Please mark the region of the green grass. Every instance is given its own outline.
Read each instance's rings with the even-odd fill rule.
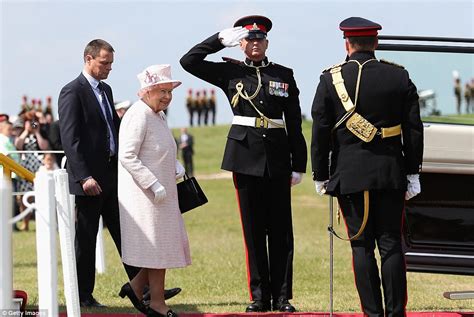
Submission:
[[[193,264],[187,268],[168,270],[166,283],[167,287],[183,287],[182,293],[168,302],[177,312],[242,312],[249,301],[246,279],[244,247],[235,193],[231,179],[207,180],[203,178],[200,182],[209,199],[209,203],[184,215],[190,242]],[[308,173],[300,185],[293,188],[293,220],[295,240],[294,279],[294,299],[292,303],[301,311],[329,311],[329,239],[326,230],[328,221],[327,198],[317,196]],[[474,300],[452,301],[442,298],[443,291],[467,290],[473,288],[474,277],[432,274],[408,273],[408,311],[473,311]],[[94,295],[101,302],[109,306],[106,312],[135,312],[129,301],[120,298],[117,294],[126,277],[118,255],[107,231],[105,237],[107,270],[105,274],[97,275]],[[28,291],[30,304],[38,305],[35,236],[33,231],[14,233],[14,287]],[[360,306],[353,279],[349,243],[335,240],[334,245],[335,276],[334,305],[335,311],[360,312]],[[220,172],[219,168],[226,137],[228,125],[204,128],[192,128],[191,133],[195,136],[196,152],[195,156],[197,179],[201,175]],[[60,309],[65,310],[61,270],[58,279]],[[311,123],[304,122],[304,132],[308,144]],[[344,227],[340,226],[336,229],[341,233]]]
[[[474,125],[474,114],[465,114],[463,115],[451,115],[433,116],[423,117],[423,121],[426,122],[446,123],[465,124],[470,125]]]

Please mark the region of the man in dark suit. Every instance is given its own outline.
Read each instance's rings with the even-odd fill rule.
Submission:
[[[58,106],[61,141],[67,160],[67,168],[70,192],[75,196],[77,215],[75,243],[76,262],[79,288],[80,305],[84,307],[105,307],[94,299],[93,294],[95,279],[95,251],[99,220],[101,214],[120,254],[121,251],[121,241],[117,192],[117,169],[118,135],[120,120],[113,108],[114,102],[111,87],[102,81],[108,78],[114,58],[114,51],[111,45],[103,40],[97,39],[88,43],[84,51],[84,68],[81,74],[61,89]],[[124,264],[128,276],[131,280],[137,273],[138,269]],[[171,295],[175,295],[180,291],[175,289]]]
[[[324,71],[321,77],[312,106],[313,130],[311,150],[313,175],[317,192],[337,196],[348,230],[351,242],[355,280],[363,311],[368,316],[405,316],[406,294],[407,285],[404,257],[401,244],[401,229],[405,199],[409,199],[420,192],[419,171],[421,167],[423,151],[423,127],[420,117],[417,90],[405,69],[399,65],[376,59],[374,51],[377,46],[377,30],[381,29],[381,25],[362,18],[348,18],[339,25],[344,34],[348,56],[345,62],[333,66]],[[379,273],[374,253],[376,244],[381,257],[381,271],[385,312],[383,304]],[[362,220],[368,215],[366,223]]]
[[[181,133],[178,142],[179,149],[181,150],[181,153],[184,164],[184,167],[187,174],[191,177],[194,175],[193,172],[194,168],[193,167],[193,157],[194,153],[193,148],[194,143],[192,135],[188,133],[187,128],[181,128]]]
[[[291,206],[291,186],[299,183],[306,168],[307,153],[306,145],[301,128],[301,111],[299,103],[299,92],[291,69],[268,61],[265,54],[268,46],[267,33],[272,28],[272,23],[268,18],[261,16],[248,16],[240,19],[234,24],[234,28],[227,29],[213,35],[194,47],[180,59],[181,64],[186,71],[222,89],[230,102],[234,116],[227,140],[222,166],[224,170],[232,171],[240,209],[246,250],[250,297],[253,302],[247,307],[246,312],[261,312],[273,309],[284,312],[294,312],[295,308],[288,302],[292,297],[292,284],[293,240]],[[246,57],[245,62],[228,59],[224,62],[218,63],[204,60],[207,55],[239,44]],[[269,303],[273,299],[273,308]]]

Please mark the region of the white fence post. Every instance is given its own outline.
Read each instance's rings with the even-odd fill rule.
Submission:
[[[57,230],[55,206],[54,191],[54,182],[52,173],[39,171],[36,175],[34,183],[35,191],[36,223],[37,261],[38,282],[39,308],[40,312],[46,312],[47,316],[58,317],[57,288],[57,276],[56,235]]]
[[[0,258],[0,309],[13,309],[12,292],[13,287],[12,276],[12,226],[9,222],[12,212],[12,187],[11,180],[6,179],[1,172],[0,189]]]
[[[65,169],[61,169],[54,172],[56,193],[58,223],[61,249],[61,253],[63,272],[65,299],[66,297],[67,317],[80,317],[80,312],[77,275],[74,243],[75,235],[75,211],[74,196],[69,194],[68,175]]]

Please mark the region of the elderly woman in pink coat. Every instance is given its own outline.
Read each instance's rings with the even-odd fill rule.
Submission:
[[[165,269],[185,267],[191,264],[188,239],[183,219],[178,204],[176,180],[184,175],[184,169],[176,157],[177,150],[175,141],[168,127],[163,110],[167,109],[172,99],[172,90],[182,83],[172,79],[170,65],[153,65],[145,69],[138,77],[141,87],[138,94],[141,99],[132,105],[122,119],[119,140],[118,194],[119,199],[122,251],[122,261],[127,264],[142,268],[136,277],[122,287],[121,295],[128,296],[134,306],[148,316],[163,316],[172,317],[178,315],[168,308],[164,299]],[[150,288],[151,299],[149,307],[142,303],[142,291],[147,284]]]

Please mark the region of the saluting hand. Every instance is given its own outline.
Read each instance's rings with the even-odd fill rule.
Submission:
[[[222,44],[223,45],[227,47],[233,47],[238,45],[242,39],[246,38],[248,36],[249,30],[246,29],[240,26],[236,27],[225,29],[220,32],[219,31],[218,37]]]
[[[101,194],[102,190],[100,186],[97,181],[92,178],[90,178],[86,180],[81,182],[81,183],[83,190],[87,196],[96,196],[100,194]]]

